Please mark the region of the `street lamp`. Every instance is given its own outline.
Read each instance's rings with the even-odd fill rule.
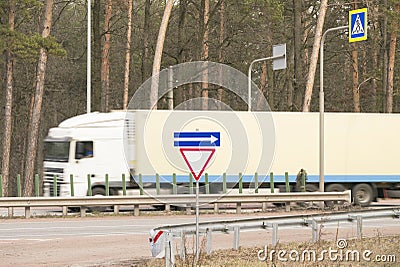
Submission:
[[[274,45],[273,48],[273,56],[264,58],[257,59],[252,61],[249,67],[248,72],[248,110],[250,113],[251,109],[251,86],[252,78],[251,80],[252,67],[254,63],[269,60],[273,60],[274,66],[273,65],[273,70],[285,69],[286,67],[286,44],[282,44],[280,45]]]
[[[330,32],[338,30],[343,30],[348,28],[347,24],[346,26],[342,26],[326,30],[322,37],[321,41],[320,54],[320,91],[319,95],[320,123],[320,127],[319,132],[320,140],[319,146],[320,150],[319,167],[320,171],[319,180],[319,191],[324,192],[324,102],[323,79],[323,58],[324,54],[323,54],[325,38],[327,33]],[[323,201],[322,204],[323,206]]]

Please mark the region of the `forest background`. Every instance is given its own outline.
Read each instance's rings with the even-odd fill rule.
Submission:
[[[325,110],[340,112],[400,112],[399,76],[399,59],[395,57],[398,47],[396,42],[399,29],[399,0],[358,0],[353,1],[335,0],[242,0],[92,0],[91,60],[91,110],[104,112],[126,108],[127,103],[140,85],[158,71],[180,63],[203,60],[223,63],[246,73],[252,60],[272,55],[272,45],[287,43],[287,70],[272,71],[271,62],[254,64],[252,77],[266,98],[272,111],[318,111],[319,73],[314,71],[318,65],[319,41],[323,32],[327,29],[348,24],[348,11],[368,7],[368,40],[350,44],[348,40],[347,31],[336,31],[328,35],[325,43],[324,74]],[[32,195],[33,173],[42,173],[43,141],[50,127],[54,127],[67,118],[86,113],[87,0],[0,0],[0,107],[0,121],[2,190],[4,196],[16,194],[16,178],[19,173],[24,181],[24,195]],[[172,108],[194,97],[207,97],[221,100],[235,110],[247,110],[247,104],[223,88],[202,84],[173,89],[173,103],[166,96],[158,102],[158,109]],[[162,29],[166,29],[163,41]]]

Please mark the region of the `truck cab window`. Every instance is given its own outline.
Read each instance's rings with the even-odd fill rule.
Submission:
[[[69,154],[69,144],[71,143],[64,141],[45,141],[44,146],[44,157],[46,161],[59,162],[68,162]]]
[[[93,156],[93,142],[91,141],[79,141],[81,142],[76,142],[75,159],[90,158],[94,157]]]

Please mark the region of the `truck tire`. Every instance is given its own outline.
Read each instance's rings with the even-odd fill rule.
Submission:
[[[92,195],[93,197],[100,196],[106,196],[105,188],[101,187],[96,187],[92,188]],[[92,207],[88,207],[91,211],[102,212],[103,212],[107,211],[108,207],[104,206],[90,206]]]
[[[337,184],[338,183],[334,184],[330,184],[327,186],[325,191],[328,192],[342,192],[346,190],[346,187],[341,184]],[[326,201],[325,204],[328,207],[334,207],[336,205],[342,205],[345,203],[342,201]]]
[[[309,208],[313,208],[317,207],[318,203],[319,202],[310,201],[306,201],[308,202],[299,202],[296,204],[302,207]],[[312,184],[306,184],[305,191],[308,192],[314,192],[318,191],[318,187],[316,185]]]
[[[356,184],[352,189],[352,195],[354,200],[354,204],[362,206],[368,206],[373,200],[374,199],[372,187],[368,184],[363,183],[361,184]]]

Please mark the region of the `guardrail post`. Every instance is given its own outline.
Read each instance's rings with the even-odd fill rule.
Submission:
[[[186,249],[185,244],[186,236],[186,232],[184,230],[180,230],[180,251],[179,249],[180,255],[180,257],[183,261],[186,257]]]
[[[160,180],[158,172],[156,175],[156,194],[159,195],[160,193]]]
[[[2,180],[2,175],[0,175],[0,197],[4,196],[3,195],[3,191]]]
[[[21,195],[21,179],[20,174],[17,174],[17,196],[20,197],[21,197],[22,193]]]
[[[86,215],[86,207],[81,206],[80,209],[80,217],[85,217]]]
[[[110,195],[109,184],[109,179],[108,174],[105,174],[105,182],[106,196],[109,196]]]
[[[241,214],[241,202],[237,202],[236,205],[236,214]]]
[[[139,204],[135,204],[134,207],[134,216],[139,216],[140,214],[140,209]]]
[[[29,219],[31,214],[30,211],[30,206],[26,206],[25,209],[25,218],[28,219]]]
[[[278,241],[278,225],[277,223],[273,223],[272,226],[272,246],[276,246]]]
[[[40,194],[39,189],[39,175],[37,174],[36,173],[34,178],[35,186],[35,196],[38,197],[39,197]]]
[[[227,190],[226,177],[226,173],[223,173],[223,193],[226,194]]]
[[[243,190],[243,184],[242,177],[242,173],[239,173],[239,194],[241,194]]]
[[[175,266],[175,258],[173,246],[173,238],[170,233],[166,233],[165,244],[165,254],[166,266]]]
[[[362,216],[358,215],[357,218],[357,237],[358,239],[362,239]]]
[[[173,180],[173,194],[176,195],[177,193],[177,186],[176,175],[174,172],[172,176]]]
[[[312,220],[312,239],[313,243],[316,243],[318,240],[318,225],[316,221],[314,220]]]
[[[13,216],[13,211],[14,211],[13,207],[8,207],[8,218],[12,218]]]
[[[122,184],[123,196],[126,196],[126,179],[125,174],[122,174]]]
[[[212,251],[212,230],[211,230],[207,228],[206,231],[206,251],[207,255],[210,255]]]
[[[90,174],[87,175],[88,190],[88,196],[92,196],[91,180]]]
[[[74,194],[74,183],[73,174],[70,174],[70,187],[71,195],[73,198]]]
[[[62,214],[63,216],[67,216],[67,208],[68,210],[67,206],[63,206],[62,209]]]
[[[240,232],[240,228],[239,226],[235,226],[234,229],[234,239],[233,248],[234,250],[238,250],[239,248],[239,244]]]
[[[357,222],[357,238],[360,239],[362,238],[362,216],[360,215],[355,216],[349,215],[349,219],[354,220],[358,221]]]
[[[218,214],[219,212],[219,207],[218,203],[214,203],[214,214]]]
[[[119,205],[115,205],[113,206],[114,210],[114,214],[118,215],[119,213]]]
[[[143,189],[143,184],[142,175],[140,172],[139,177],[139,191],[140,195],[143,195],[144,194]]]
[[[270,172],[270,192],[273,193],[274,193],[274,181],[273,172]]]
[[[206,194],[210,194],[210,190],[208,177],[208,173],[205,173],[205,186]]]
[[[255,193],[258,193],[259,192],[258,187],[259,187],[258,182],[258,174],[256,171],[254,178]]]

